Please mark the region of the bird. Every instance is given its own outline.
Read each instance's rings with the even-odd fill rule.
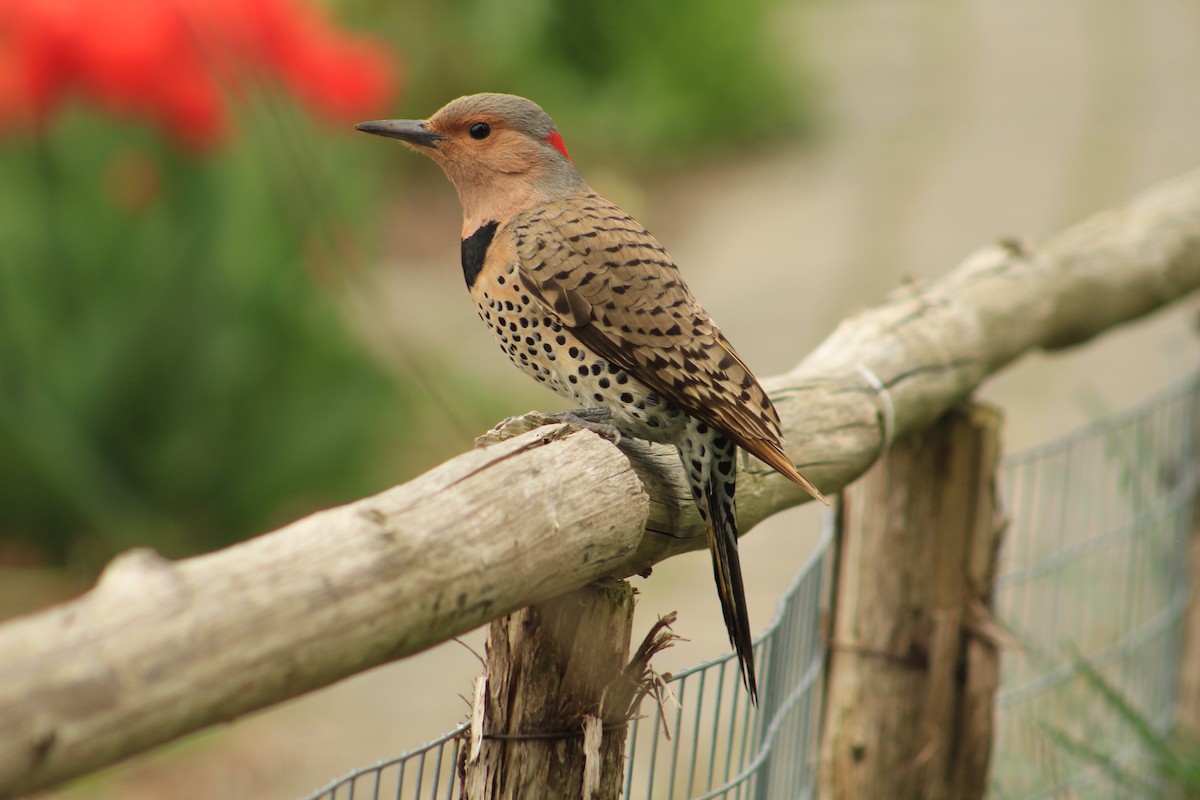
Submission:
[[[784,450],[779,416],[765,390],[685,283],[676,264],[656,238],[633,217],[591,189],[574,166],[562,136],[549,115],[535,102],[512,94],[484,93],[456,98],[425,120],[378,120],[357,124],[358,131],[396,139],[439,165],[454,186],[463,208],[461,263],[466,284],[479,313],[510,360],[528,375],[587,410],[602,410],[617,433],[676,447],[692,497],[704,522],[723,617],[749,696],[757,703],[758,693],[751,633],[737,544],[736,455],[740,446],[824,503],[829,501],[797,469]],[[572,419],[586,423],[591,418],[582,413]]]

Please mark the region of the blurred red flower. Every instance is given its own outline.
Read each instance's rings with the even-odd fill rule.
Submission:
[[[228,97],[242,95],[247,87],[273,80],[312,111],[334,122],[347,122],[378,111],[395,90],[395,67],[379,42],[339,31],[323,12],[301,0],[0,0],[0,129],[25,124],[45,125],[64,102],[78,98],[110,113],[147,119],[187,146],[200,149],[218,143],[228,130]]]

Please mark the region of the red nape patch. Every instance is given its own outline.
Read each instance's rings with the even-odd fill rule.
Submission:
[[[550,144],[564,156],[570,162],[571,160],[563,139],[560,133],[556,130],[554,130],[546,137],[546,141]]]

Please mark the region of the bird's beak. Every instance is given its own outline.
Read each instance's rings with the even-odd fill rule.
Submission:
[[[410,144],[436,149],[437,143],[449,138],[441,134],[428,130],[422,120],[379,120],[360,123],[355,126],[357,130],[368,133],[397,139]]]

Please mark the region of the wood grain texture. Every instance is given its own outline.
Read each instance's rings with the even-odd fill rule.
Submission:
[[[463,791],[465,800],[518,800],[535,797],[581,798],[585,800],[615,800],[621,795],[628,700],[613,702],[609,694],[626,698],[624,669],[629,658],[635,590],[625,581],[602,581],[495,620],[488,627],[483,721],[483,743],[479,758],[466,764]],[[590,752],[584,733],[591,720],[595,740]]]
[[[87,772],[178,736],[278,702],[389,660],[406,656],[520,608],[568,592],[602,576],[635,574],[674,554],[706,547],[705,534],[673,450],[626,439],[620,450],[591,433],[553,425],[458,457],[411,482],[364,500],[317,514],[243,544],[173,564],[143,550],[117,558],[93,591],[68,604],[0,626],[0,796],[26,792]],[[902,287],[883,304],[849,318],[792,372],[764,381],[780,413],[791,457],[823,491],[835,491],[866,471],[882,450],[885,404],[860,371],[865,366],[888,387],[897,439],[925,427],[993,373],[1031,349],[1067,347],[1158,309],[1200,286],[1200,173],[1191,173],[1058,235],[1040,246],[994,245],[981,250],[943,280]],[[753,459],[738,476],[738,508],[742,529],[808,498],[803,490]]]
[[[496,446],[467,453],[409,483],[365,500],[310,516],[283,529],[212,554],[173,563],[142,549],[115,559],[93,590],[79,599],[0,627],[0,796],[12,796],[84,772],[217,721],[228,720],[381,663],[416,652],[528,604],[556,597],[608,572],[636,546],[646,519],[647,497],[624,456],[591,433],[573,434],[562,425],[542,428]],[[572,484],[546,478],[570,472],[589,491],[581,503],[572,497]]]
[[[999,460],[1000,415],[990,408],[968,405],[951,410],[929,429],[907,436],[844,494],[839,509],[839,556],[826,680],[826,713],[821,758],[821,796],[836,800],[887,798],[922,800],[972,800],[984,797],[992,734],[991,717],[998,676],[999,651],[987,634],[1001,523],[994,492]]]

